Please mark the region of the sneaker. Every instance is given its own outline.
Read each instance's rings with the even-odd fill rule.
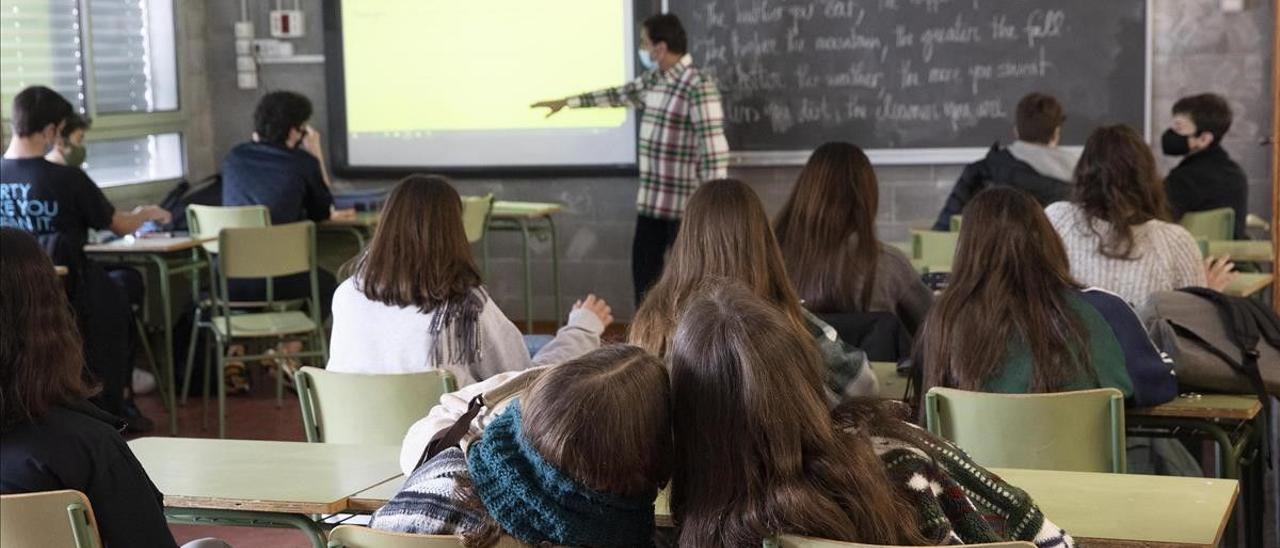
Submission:
[[[156,378],[152,373],[138,368],[133,369],[131,383],[132,393],[136,395],[143,395],[152,392],[156,387]]]
[[[140,434],[150,432],[155,429],[155,425],[153,421],[142,414],[133,401],[130,400],[125,402],[124,413],[124,418],[126,422],[125,432],[132,434]]]

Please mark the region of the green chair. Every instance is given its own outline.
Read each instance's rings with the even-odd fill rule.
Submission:
[[[948,232],[917,230],[912,230],[912,261],[927,268],[934,268],[949,272],[953,261],[959,237],[959,232]]]
[[[952,232],[959,232],[962,227],[962,215],[954,215],[950,217],[949,226],[949,230]]]
[[[43,492],[5,495],[0,497],[0,547],[51,547],[100,548],[102,543],[98,533],[97,523],[88,499],[81,492],[73,490],[60,490]]]
[[[462,217],[465,232],[468,242],[473,244],[480,241],[486,236],[488,223],[494,201],[494,195],[490,193],[483,196],[461,196],[463,208]]]
[[[1179,223],[1195,238],[1199,240],[1233,240],[1235,236],[1235,211],[1229,207],[1202,211],[1185,213]]]
[[[974,392],[935,387],[925,395],[926,428],[932,433],[951,441],[965,451],[979,464],[990,467],[1121,473],[1126,472],[1124,404],[1122,392],[1113,388],[1042,394],[1005,394]]]
[[[350,525],[341,525],[330,531],[328,548],[457,548],[462,546],[461,538],[456,536],[442,535],[419,535],[377,530],[362,526]],[[504,535],[494,544],[494,548],[515,548],[524,546],[512,538]]]
[[[264,205],[238,206],[212,206],[192,204],[187,206],[186,213],[189,232],[193,238],[216,238],[224,228],[250,228],[270,226],[269,210]],[[198,331],[201,327],[210,328],[207,323],[202,324],[200,319],[207,316],[202,312],[213,309],[211,301],[196,299],[191,336],[188,345],[187,360],[183,381],[181,403],[185,405],[189,394]],[[193,259],[198,259],[201,252],[211,259],[218,254],[218,239],[202,243],[201,248],[193,250]],[[210,269],[210,288],[217,286],[214,271]]]
[[[208,325],[215,338],[216,374],[218,393],[219,437],[225,437],[225,415],[226,387],[223,378],[230,344],[236,339],[271,340],[309,339],[308,350],[290,353],[274,353],[268,352],[233,357],[248,362],[271,358],[315,358],[322,364],[327,358],[324,333],[320,318],[315,243],[315,225],[309,221],[259,228],[228,228],[220,231],[216,281],[211,297],[214,313]],[[311,292],[306,304],[309,315],[298,310],[234,313],[245,308],[272,310],[278,302],[274,299],[270,278],[309,273]],[[267,279],[266,301],[247,303],[230,301],[227,280],[232,278]],[[277,368],[277,407],[283,404],[283,368]],[[210,382],[205,382],[206,402]]]
[[[332,372],[312,367],[302,367],[295,376],[307,442],[376,445],[400,445],[408,429],[438,403],[441,395],[457,390],[455,377],[446,370],[438,369],[420,373],[402,374],[361,374]]]
[[[763,548],[900,548],[891,546],[829,540],[793,535],[781,535],[771,538],[766,538],[763,543]],[[1036,546],[1030,542],[1016,541],[1004,542],[972,544],[966,546],[972,547],[995,548],[1032,548]]]

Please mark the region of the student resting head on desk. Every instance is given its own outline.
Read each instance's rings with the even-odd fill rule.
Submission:
[[[489,409],[481,435],[463,448],[450,446],[412,470],[402,490],[372,516],[370,527],[411,533],[462,534],[464,546],[491,546],[504,534],[525,543],[594,547],[617,546],[652,546],[655,523],[654,499],[670,477],[671,433],[668,374],[659,359],[634,346],[618,345],[602,348],[563,364],[517,374],[508,373],[472,387],[466,396],[448,395],[405,437],[410,460],[416,460],[435,431],[421,426],[431,424],[447,429],[466,407],[466,400],[484,385],[530,382],[512,398],[484,400]]]
[[[78,332],[55,267],[32,237],[14,228],[0,228],[0,314],[0,400],[0,493],[9,494],[71,489],[85,493],[97,519],[99,534],[107,548],[142,546],[163,548],[177,546],[162,513],[162,497],[121,436],[123,421],[85,401],[95,391],[82,378],[83,359]],[[207,539],[187,545],[210,548],[224,546],[223,542]]]
[[[589,294],[575,305],[564,328],[531,359],[519,330],[501,311],[485,289],[465,233],[461,198],[446,178],[416,174],[401,180],[389,194],[370,246],[343,268],[349,276],[335,291],[329,371],[375,374],[413,373],[441,367],[452,372],[462,387],[502,372],[566,361],[599,347],[602,332],[612,321],[611,309],[604,301]]]
[[[734,279],[777,308],[799,329],[808,333],[823,358],[827,387],[834,399],[875,395],[879,385],[864,352],[841,341],[832,327],[803,309],[784,267],[782,255],[759,197],[746,183],[732,178],[703,183],[689,200],[686,214],[659,281],[649,290],[636,313],[629,332],[629,341],[659,356],[665,356],[669,349],[679,311],[699,292],[704,283],[719,278]]]
[[[821,360],[808,335],[771,304],[735,282],[704,287],[684,308],[668,354],[675,445],[670,503],[681,546],[760,546],[763,538],[782,532],[828,539],[882,545],[929,545],[1029,540],[1043,548],[1072,546],[1072,538],[1045,517],[1027,494],[974,463],[953,445],[895,417],[888,402],[858,399],[831,409],[822,391]]]

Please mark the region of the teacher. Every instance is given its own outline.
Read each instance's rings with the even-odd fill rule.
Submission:
[[[728,145],[723,133],[723,115],[720,95],[713,79],[695,67],[687,49],[688,40],[683,26],[674,14],[662,14],[649,17],[642,23],[639,56],[646,72],[635,80],[622,86],[595,91],[568,98],[534,103],[533,108],[548,107],[550,116],[564,108],[633,106],[640,110],[640,126],[638,148],[640,185],[637,200],[638,213],[632,249],[632,274],[637,308],[646,291],[662,273],[666,249],[674,242],[687,200],[700,182],[727,177]]]

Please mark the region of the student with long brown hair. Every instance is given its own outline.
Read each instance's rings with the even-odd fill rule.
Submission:
[[[870,161],[858,146],[844,142],[828,142],[816,149],[799,175],[791,194],[776,217],[774,229],[790,278],[806,308],[814,313],[891,312],[914,334],[932,302],[932,293],[922,282],[907,257],[894,247],[881,244],[876,237],[875,221],[878,209],[878,182]]]
[[[952,445],[894,417],[887,403],[858,399],[831,410],[822,394],[819,356],[804,334],[774,306],[733,282],[706,287],[687,303],[672,341],[669,359],[675,451],[670,503],[681,546],[759,546],[765,537],[783,533],[882,545],[929,545],[1017,540],[1033,541],[1040,547],[1070,546],[1073,540],[1044,516],[1025,493],[978,466]]]
[[[5,226],[0,232],[0,342],[0,493],[9,494],[71,489],[85,493],[96,515],[100,537],[108,548],[133,546],[172,547],[177,545],[164,519],[161,495],[121,436],[123,421],[85,400],[97,390],[83,381],[84,357],[79,333],[55,267],[34,238],[23,231]],[[222,542],[205,539],[188,546],[226,546]]]
[[[1178,387],[1170,365],[1154,347],[1133,310],[1120,298],[1103,290],[1086,289],[1072,277],[1065,248],[1037,202],[1020,190],[993,187],[980,193],[967,205],[950,282],[928,317],[919,344],[925,387],[940,386],[977,391],[1012,393],[1041,393],[1114,386],[1139,405],[1154,405],[1176,397]]]
[[[1142,307],[1152,293],[1196,285],[1221,290],[1231,281],[1233,264],[1227,258],[1202,260],[1195,239],[1181,226],[1169,222],[1164,195],[1151,151],[1136,131],[1125,125],[1099,127],[1089,136],[1075,171],[1074,195],[1071,202],[1059,202],[1046,207],[1046,214],[1064,243],[1074,277],[1085,284],[1100,287],[1116,293],[1134,306]]]
[[[461,198],[448,180],[440,176],[412,175],[397,183],[385,204],[370,247],[345,267],[350,277],[335,291],[333,329],[328,370],[358,373],[409,373],[441,367],[452,371],[461,387],[501,372],[528,368],[532,362],[519,329],[501,312],[484,288],[463,227]],[[589,295],[573,307],[567,324],[532,360],[538,363],[558,363],[599,347],[599,335],[612,320],[611,310],[605,301]]]
[[[668,375],[661,361],[635,346],[615,345],[599,349],[563,364],[516,373],[506,373],[446,396],[420,424],[434,424],[439,428],[427,431],[416,425],[406,440],[416,459],[436,431],[449,428],[467,410],[469,399],[481,393],[486,413],[474,422],[484,425],[477,438],[465,445],[445,448],[412,470],[402,491],[372,516],[371,527],[412,533],[461,534],[464,546],[492,546],[504,533],[526,544],[594,547],[653,546],[656,495],[670,477],[671,433]]]
[[[758,296],[777,307],[796,328],[810,333],[824,357],[827,385],[838,398],[873,395],[878,391],[878,385],[864,353],[841,342],[833,328],[802,308],[786,272],[781,253],[759,197],[749,186],[739,180],[723,179],[703,183],[690,199],[683,222],[660,279],[650,290],[634,317],[629,333],[629,341],[661,357],[668,351],[679,313],[707,279],[722,278],[738,281]]]

